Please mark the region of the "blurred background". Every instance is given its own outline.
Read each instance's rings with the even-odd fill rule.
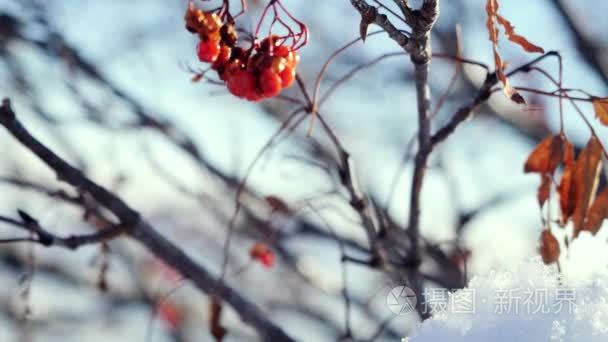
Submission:
[[[113,190],[205,266],[219,275],[227,229],[235,208],[235,194],[254,159],[295,108],[294,103],[276,98],[253,104],[233,97],[223,86],[204,81],[193,83],[191,70],[203,67],[195,56],[196,38],[184,29],[186,1],[0,0],[0,96],[9,97],[22,122],[42,141],[97,182]],[[357,340],[395,341],[411,332],[418,320],[415,313],[397,316],[387,308],[386,295],[397,284],[383,273],[361,264],[341,263],[342,248],[353,257],[366,257],[366,235],[338,180],[332,146],[318,125],[307,138],[308,119],[288,134],[283,134],[255,165],[244,187],[241,210],[231,246],[227,282],[259,305],[294,338],[304,341],[334,341],[345,333],[345,312],[349,312],[353,334]],[[21,244],[0,244],[0,341],[208,341],[208,298],[139,246],[119,238],[104,247],[90,246],[74,251]],[[535,196],[539,177],[523,174],[523,162],[540,139],[560,129],[558,100],[524,93],[529,106],[523,109],[497,93],[433,153],[422,191],[421,233],[425,240],[441,249],[459,275],[469,278],[496,269],[509,268],[536,255],[537,241],[542,226]],[[413,69],[408,56],[393,56],[361,71],[334,91],[320,109],[352,156],[362,189],[391,223],[402,227],[407,220],[412,166],[409,144],[417,129]],[[608,2],[555,0],[531,1],[505,1],[500,9],[522,35],[546,50],[560,50],[564,60],[564,85],[600,96],[608,95],[608,25],[602,13],[608,13]],[[0,135],[0,214],[12,217],[18,208],[34,214],[44,226],[61,235],[90,231],[81,211],[51,195],[59,191],[74,191],[57,181],[53,173],[3,131]],[[310,42],[302,50],[298,72],[310,92],[322,65],[333,52],[359,35],[359,16],[348,1],[282,1],[285,6],[310,29]],[[462,25],[462,56],[493,66],[483,1],[441,1],[441,16],[432,36],[434,52],[457,55],[456,24]],[[385,34],[378,34],[344,52],[331,63],[320,89],[322,93],[349,71],[384,54],[401,51]],[[434,128],[441,127],[461,105],[469,101],[485,78],[484,69],[464,64],[454,88],[432,122]],[[605,228],[589,249],[577,250],[575,241],[564,267],[566,273],[579,278],[607,266]],[[430,78],[434,102],[445,92],[456,67],[451,60],[433,59]],[[256,340],[255,332],[240,322],[235,312],[226,307],[223,323],[228,330],[227,341]],[[566,135],[581,147],[590,134],[568,103],[564,104]],[[277,258],[271,269],[251,260],[249,250],[257,241],[270,245]],[[513,76],[511,84],[552,91],[556,88],[538,73]],[[512,67],[536,57],[503,40],[500,52]],[[238,19],[239,28],[252,31],[266,2],[249,0],[249,11]],[[548,58],[539,65],[557,77],[557,61]],[[20,236],[14,228],[0,225],[0,238]],[[283,94],[296,99],[302,96],[295,84]],[[422,264],[428,274],[445,274],[443,269]],[[347,288],[351,306],[346,310],[342,289]],[[580,106],[591,119],[594,110],[586,103]],[[597,125],[598,136],[605,137],[608,130]],[[392,1],[383,1],[388,8],[395,9]],[[425,286],[443,286],[429,280]]]

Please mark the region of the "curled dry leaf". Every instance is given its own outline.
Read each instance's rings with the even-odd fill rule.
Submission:
[[[550,191],[550,187],[552,183],[552,180],[549,174],[544,174],[542,175],[541,176],[541,184],[538,189],[537,194],[537,199],[540,207],[542,207],[549,197]]]
[[[563,159],[564,151],[563,153],[564,141],[560,135],[556,135],[554,136],[548,137],[541,141],[529,156],[524,166],[524,172],[528,173],[533,172],[544,174],[553,174],[558,166],[560,165]]]
[[[596,117],[602,124],[607,125],[608,125],[608,98],[596,98],[592,101]]]
[[[550,264],[559,260],[560,250],[559,244],[557,240],[550,230],[546,229],[541,232],[539,251],[545,264]]]
[[[590,232],[594,235],[598,232],[604,219],[608,218],[608,186],[597,196],[590,208],[583,229]]]
[[[574,146],[567,140],[564,141],[564,156],[563,161],[564,165],[564,169],[559,186],[557,188],[557,192],[559,193],[561,214],[561,220],[560,225],[564,226],[573,213],[575,205],[572,177],[575,168],[574,151]]]
[[[272,196],[267,196],[266,195],[265,200],[267,203],[271,208],[273,212],[285,213],[289,213],[289,206],[281,199],[275,196],[270,195]]]
[[[360,36],[362,41],[365,42],[365,41],[367,37],[369,25],[373,23],[377,14],[377,11],[375,7],[369,7],[369,9],[363,12],[361,16],[360,27]]]
[[[598,182],[601,165],[602,152],[603,150],[601,145],[597,138],[592,137],[586,146],[581,152],[578,157],[575,164],[572,175],[572,189],[574,196],[569,200],[574,201],[574,210],[572,215],[572,219],[574,227],[573,238],[577,237],[578,233],[582,230],[590,203],[593,201]]]
[[[532,152],[528,158],[524,166],[524,172],[528,173],[533,172],[540,173],[541,177],[541,183],[537,192],[537,200],[541,208],[549,197],[552,181],[552,175],[563,160],[564,148],[564,140],[560,134],[543,139]]]
[[[495,24],[494,19],[496,15],[498,8],[498,2],[495,0],[488,0],[486,4],[486,10],[487,18],[486,25],[489,35],[489,39],[492,43],[496,72],[497,77],[503,86],[503,90],[510,99],[514,97],[518,99],[516,90],[510,86],[508,81],[503,71],[504,67],[504,64],[498,51],[498,30]]]
[[[509,40],[523,47],[528,52],[544,52],[543,49],[531,43],[522,36],[515,33],[513,25],[505,18],[498,14],[499,3],[498,0],[487,0],[486,5],[486,9],[487,19],[486,24],[489,35],[489,39],[492,43],[497,77],[503,86],[503,90],[507,97],[519,104],[525,104],[524,98],[509,83],[503,70],[505,65],[498,51],[498,35],[499,31],[496,23],[502,25],[505,29],[506,34]]]
[[[506,19],[500,15],[501,14],[496,13],[496,18],[498,22],[504,27],[507,38],[511,41],[519,45],[527,52],[544,53],[544,49],[538,46],[531,43],[524,37],[514,32],[514,26]]]

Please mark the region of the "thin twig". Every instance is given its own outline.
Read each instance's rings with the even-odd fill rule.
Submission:
[[[0,108],[0,125],[4,126],[11,135],[55,172],[59,180],[63,181],[92,196],[99,204],[112,213],[119,219],[127,234],[142,244],[152,253],[164,262],[178,271],[186,278],[190,280],[202,291],[218,296],[234,307],[236,312],[243,321],[253,326],[264,340],[283,341],[294,341],[281,328],[274,323],[253,303],[246,299],[237,292],[212,276],[210,272],[192,259],[180,248],[155,230],[152,225],[142,218],[140,214],[129,206],[118,197],[89,179],[79,170],[73,167],[49,149],[29,133],[17,118],[10,105],[10,100],[4,99]]]

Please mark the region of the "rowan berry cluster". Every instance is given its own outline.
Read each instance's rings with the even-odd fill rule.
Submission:
[[[248,49],[238,46],[238,36],[232,18],[228,16],[223,17],[212,11],[207,12],[196,8],[190,3],[185,15],[186,27],[190,32],[198,35],[200,41],[197,47],[197,54],[200,61],[211,64],[211,69],[216,71],[220,79],[224,81],[231,94],[252,101],[257,101],[279,95],[282,90],[290,86],[294,81],[296,68],[299,61],[299,56],[293,47],[286,44],[287,38],[274,35],[270,35],[259,42],[254,41]]]

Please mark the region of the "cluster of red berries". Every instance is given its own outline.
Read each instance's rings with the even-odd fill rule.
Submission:
[[[211,64],[211,68],[217,72],[220,79],[225,82],[229,91],[235,96],[252,101],[257,101],[276,96],[285,88],[289,87],[294,81],[296,67],[299,61],[299,56],[293,48],[284,44],[286,40],[274,35],[264,38],[260,43],[256,42],[248,49],[237,46],[238,36],[231,19],[222,20],[220,15],[214,12],[206,12],[196,8],[191,2],[185,14],[186,27],[189,31],[199,36],[200,41],[197,47],[197,54],[200,61]]]

